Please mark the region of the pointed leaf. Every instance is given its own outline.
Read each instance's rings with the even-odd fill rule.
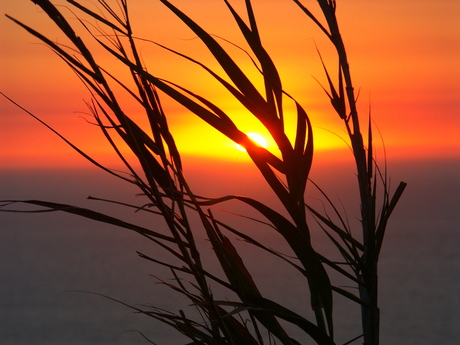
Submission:
[[[135,225],[110,216],[88,209],[60,203],[49,202],[37,200],[4,200],[1,202],[16,203],[22,203],[40,206],[50,209],[49,211],[62,211],[68,213],[77,215],[86,218],[113,225],[127,229],[132,230],[141,234],[164,240],[169,242],[176,243],[176,239],[153,231],[140,226]],[[30,211],[18,211],[26,213]]]
[[[261,111],[267,110],[265,101],[252,83],[220,45],[216,42],[214,38],[210,35],[186,15],[176,7],[166,0],[159,0],[165,5],[179,18],[198,36],[211,52],[233,82],[241,91],[245,95],[259,105]]]

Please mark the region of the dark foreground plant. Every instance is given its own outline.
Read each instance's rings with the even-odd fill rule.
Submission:
[[[313,131],[307,113],[300,104],[284,91],[277,69],[262,43],[251,1],[245,0],[247,22],[233,7],[228,0],[223,0],[247,44],[249,55],[264,82],[262,94],[220,42],[169,1],[159,0],[201,40],[226,74],[221,76],[197,60],[152,41],[156,45],[200,67],[221,85],[267,129],[280,151],[279,157],[252,142],[216,103],[183,86],[160,78],[148,72],[142,61],[129,17],[127,0],[121,0],[111,5],[103,0],[98,0],[100,12],[96,12],[74,0],[66,0],[73,11],[81,11],[96,24],[78,20],[97,43],[125,66],[132,78],[134,87],[129,87],[97,62],[97,58],[59,10],[49,0],[34,0],[67,37],[73,46],[60,45],[14,18],[8,17],[54,50],[80,78],[92,95],[92,100],[87,104],[101,131],[129,172],[125,175],[105,167],[67,141],[80,154],[97,166],[127,182],[136,185],[149,200],[144,206],[125,205],[164,219],[168,232],[142,227],[89,209],[37,200],[4,200],[4,206],[20,202],[75,214],[135,231],[170,253],[177,261],[164,261],[163,256],[151,257],[138,253],[141,257],[170,269],[175,283],[162,282],[187,297],[202,317],[196,319],[182,311],[164,311],[157,308],[132,308],[169,325],[188,337],[193,344],[265,344],[275,338],[283,344],[300,344],[284,325],[294,324],[319,344],[334,344],[333,291],[357,303],[361,307],[363,333],[348,343],[363,337],[365,345],[377,345],[379,341],[379,322],[377,264],[388,220],[405,187],[402,181],[391,196],[386,171],[380,171],[374,159],[371,126],[367,128],[367,143],[363,140],[348,60],[337,22],[335,1],[318,0],[324,19],[317,17],[299,1],[292,0],[309,20],[313,21],[334,46],[338,57],[338,78],[334,81],[324,65],[328,86],[325,90],[337,115],[346,128],[356,164],[361,211],[362,236],[356,237],[335,207],[331,204],[338,220],[305,204],[304,195],[313,158]],[[246,148],[247,153],[283,206],[284,210],[276,210],[255,199],[233,195],[210,199],[194,194],[183,173],[181,158],[170,130],[160,99],[160,91],[236,143]],[[263,296],[237,250],[224,232],[233,234],[289,263],[303,275],[310,294],[314,320],[310,320]],[[296,257],[283,256],[250,237],[244,229],[235,229],[214,217],[209,207],[230,200],[236,200],[257,211],[262,219],[281,235]],[[321,227],[341,253],[345,263],[339,264],[317,253],[311,240],[307,212],[312,213]],[[225,280],[212,273],[202,261],[195,239],[197,226],[204,229],[225,276]],[[120,86],[143,108],[149,124],[149,132],[143,130],[133,118],[127,115],[116,91]],[[292,143],[286,135],[284,111],[286,101],[295,104],[297,122],[295,138]],[[347,278],[360,291],[357,295],[331,284],[325,265]],[[138,171],[122,153],[115,137],[120,137],[141,164]],[[199,216],[199,225],[190,221],[191,213]],[[230,292],[236,297],[231,301],[224,299]],[[215,296],[214,291],[228,291]]]

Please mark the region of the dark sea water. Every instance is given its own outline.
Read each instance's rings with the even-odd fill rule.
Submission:
[[[184,340],[174,332],[152,320],[110,300],[87,292],[100,293],[133,305],[152,304],[166,308],[187,309],[188,301],[159,284],[151,275],[170,277],[168,272],[138,257],[136,251],[158,256],[158,251],[137,234],[73,216],[55,213],[25,214],[0,213],[0,344],[73,345],[148,344],[137,331],[142,332],[158,344],[186,344]],[[408,182],[408,187],[390,224],[380,261],[381,345],[427,345],[432,344],[455,345],[460,344],[460,160],[439,160],[420,161],[398,161],[389,166],[395,187],[399,179]],[[114,179],[94,170],[60,170],[56,171],[0,171],[0,199],[18,198],[39,199],[71,203],[87,207],[91,205],[115,215],[123,215],[123,210],[86,200],[88,195],[132,201],[136,191],[128,186],[121,185]],[[255,279],[266,287],[263,293],[301,313],[309,308],[303,280],[292,270],[244,244],[240,245]],[[218,179],[220,167],[210,165],[202,171],[194,171],[193,182],[202,193],[227,192],[237,185],[241,193],[260,195],[268,200],[271,196],[263,192],[264,186],[255,183],[253,177]],[[319,164],[313,171],[313,178],[345,204],[352,196],[353,174],[346,166]],[[359,334],[358,310],[354,304],[337,299],[337,345]],[[147,226],[162,229],[161,221],[126,213],[126,217]],[[276,246],[280,239],[266,230],[254,228],[251,232]],[[321,236],[313,235],[318,251],[327,254],[330,248]],[[352,223],[356,209],[350,208],[347,212]],[[210,245],[198,236],[203,249]],[[313,343],[307,339],[301,339],[304,344]]]

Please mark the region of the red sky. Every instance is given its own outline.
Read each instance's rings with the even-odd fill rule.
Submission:
[[[381,131],[389,156],[406,157],[460,156],[460,30],[458,24],[460,17],[460,2],[455,0],[445,1],[379,1],[353,0],[338,3],[343,36],[347,45],[355,86],[359,91],[359,108],[364,124],[371,108],[374,125]],[[46,47],[2,15],[7,13],[61,42],[63,38],[43,13],[29,1],[20,0],[0,3],[0,90],[54,127],[88,152],[106,160],[107,148],[97,130],[83,119],[90,119],[83,100],[90,100],[88,93],[77,78],[59,58]],[[344,135],[343,126],[331,109],[327,98],[315,78],[327,85],[315,47],[316,43],[326,62],[334,70],[335,62],[330,45],[290,1],[255,1],[262,38],[280,71],[285,89],[301,103],[310,115],[315,129],[317,156],[329,150],[338,150],[346,147],[338,137]],[[0,169],[86,164],[49,131],[26,114],[0,98]],[[258,132],[257,123],[247,120],[247,115],[224,94],[212,86],[203,75],[178,59],[145,44],[141,51],[150,72],[172,80],[184,82],[186,86],[213,98],[248,132]],[[245,153],[238,151],[231,142],[191,115],[166,101],[171,126],[184,155],[210,156],[233,160],[245,160]],[[133,21],[137,24],[138,36],[154,40],[208,62],[210,57],[201,49],[198,41],[158,3],[151,1],[151,8],[141,7],[133,0]],[[189,1],[173,1],[211,32],[238,43],[241,39],[223,5],[218,1],[203,0]],[[313,9],[317,7],[316,1],[303,1]],[[100,62],[112,64],[111,58],[103,57]],[[243,67],[250,73],[250,63],[246,60]],[[244,54],[232,51],[244,60]],[[234,0],[235,5],[244,2]]]

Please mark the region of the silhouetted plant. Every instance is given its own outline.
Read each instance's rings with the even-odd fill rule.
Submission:
[[[129,176],[107,168],[63,138],[70,145],[93,164],[129,183],[136,185],[149,201],[146,205],[125,205],[164,219],[169,233],[136,225],[92,210],[45,201],[31,200],[5,200],[3,206],[21,202],[57,211],[63,211],[135,231],[162,248],[183,264],[177,265],[160,257],[152,257],[139,253],[141,257],[170,269],[175,283],[162,282],[187,297],[204,318],[199,319],[188,316],[185,311],[166,311],[156,308],[132,308],[169,325],[188,337],[193,344],[265,344],[267,332],[284,344],[300,344],[279,320],[298,326],[318,344],[334,344],[333,291],[359,304],[362,311],[362,333],[348,343],[363,337],[365,345],[377,345],[379,341],[379,322],[377,264],[388,220],[405,187],[402,181],[394,193],[390,193],[386,172],[381,172],[374,159],[371,124],[367,131],[367,144],[363,139],[348,60],[336,16],[336,1],[318,0],[324,18],[320,19],[298,0],[292,0],[310,21],[314,22],[336,49],[338,60],[338,76],[334,81],[323,62],[327,84],[325,91],[338,117],[346,128],[356,164],[361,211],[362,240],[355,236],[343,217],[326,196],[339,221],[335,223],[329,215],[305,204],[304,195],[314,154],[312,125],[305,109],[283,89],[280,75],[261,39],[251,1],[245,0],[247,23],[227,0],[223,0],[251,51],[247,52],[264,82],[262,94],[218,40],[168,0],[159,0],[201,40],[225,73],[223,77],[192,57],[151,41],[160,47],[200,67],[221,85],[267,129],[280,151],[279,156],[255,144],[214,101],[176,83],[162,79],[149,72],[142,61],[130,20],[127,0],[121,0],[112,5],[103,0],[98,0],[101,12],[97,13],[77,1],[67,0],[73,11],[79,10],[96,22],[93,27],[81,19],[80,23],[97,43],[127,68],[135,86],[130,88],[99,65],[97,57],[80,37],[61,12],[49,0],[34,0],[70,40],[72,46],[61,45],[12,17],[8,17],[54,50],[80,78],[93,96],[88,106],[97,124],[128,171]],[[183,172],[180,154],[168,126],[168,116],[163,109],[159,91],[184,107],[224,135],[245,148],[250,158],[285,209],[276,210],[255,199],[233,195],[211,198],[196,195],[191,189]],[[289,263],[303,275],[310,294],[316,320],[311,320],[263,296],[237,250],[224,232],[231,233]],[[229,200],[236,200],[257,211],[262,219],[283,237],[295,255],[295,259],[281,255],[253,238],[243,229],[235,229],[214,217],[209,207]],[[345,265],[339,264],[317,253],[311,240],[306,213],[311,213],[343,256]],[[222,279],[211,273],[202,262],[195,238],[197,225],[205,231],[227,280]],[[150,127],[148,133],[125,111],[115,91],[119,85],[143,108]],[[284,102],[294,102],[297,121],[295,139],[291,143],[285,131]],[[331,284],[325,265],[347,278],[359,290],[359,296]],[[123,154],[114,137],[120,137],[135,155],[142,168],[139,172]],[[235,301],[215,297],[212,285],[235,294]],[[189,220],[191,212],[200,218],[199,226]]]

